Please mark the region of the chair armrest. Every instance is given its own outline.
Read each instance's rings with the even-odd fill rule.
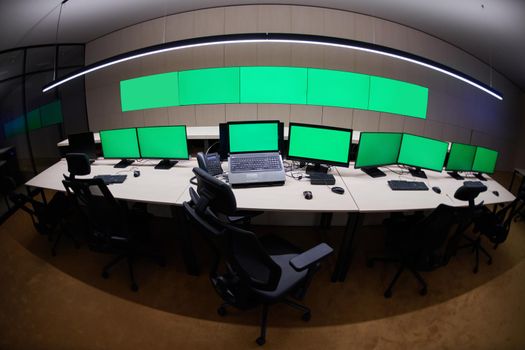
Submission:
[[[309,268],[312,264],[316,263],[333,252],[333,250],[330,246],[325,243],[322,243],[306,251],[301,254],[296,256],[289,261],[290,265],[297,271],[301,271],[307,268]]]

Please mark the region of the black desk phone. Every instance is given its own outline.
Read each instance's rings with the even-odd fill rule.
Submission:
[[[202,152],[197,152],[197,159],[199,167],[200,168],[207,171],[212,176],[218,175],[223,173],[223,168],[222,170],[220,156],[218,153],[213,153],[205,154]]]

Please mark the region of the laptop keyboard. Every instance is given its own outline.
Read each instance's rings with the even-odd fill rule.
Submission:
[[[265,156],[255,156],[251,155],[248,157],[242,157],[236,156],[230,158],[230,172],[266,171],[275,170],[282,170],[282,164],[279,155]]]

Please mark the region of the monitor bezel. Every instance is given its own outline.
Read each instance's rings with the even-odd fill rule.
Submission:
[[[499,157],[499,151],[487,147],[481,146],[476,146],[476,151],[473,162],[472,167],[472,172],[482,173],[491,175],[494,174],[496,167],[497,161]],[[474,169],[474,161],[476,157],[477,153],[477,152],[479,148],[481,148],[492,151],[496,152],[497,155],[496,160],[494,164],[494,170],[491,172],[486,172]]]
[[[288,129],[288,148],[286,156],[286,159],[292,160],[303,161],[313,163],[330,165],[335,166],[348,167],[350,166],[351,150],[353,132],[353,129],[322,125],[299,123],[290,122]],[[350,132],[350,136],[348,148],[348,157],[346,163],[334,161],[303,157],[295,156],[290,156],[290,145],[291,143],[293,126],[298,126],[314,128],[323,129],[342,131],[346,132]]]
[[[141,159],[140,146],[138,139],[137,128],[135,127],[128,127],[126,128],[119,128],[107,129],[99,130],[99,134],[102,153],[102,157],[105,159]],[[137,143],[139,155],[138,157],[107,157],[105,156],[103,144],[102,137],[103,132],[106,131],[125,130],[123,129],[134,129],[135,131],[135,136]]]
[[[226,122],[226,133],[227,153],[230,154],[256,153],[279,152],[283,153],[282,152],[284,136],[284,125],[281,121],[277,120],[246,120],[244,121],[230,121]],[[229,130],[230,125],[243,124],[267,124],[269,123],[277,123],[278,140],[277,141],[277,150],[264,150],[252,151],[232,152],[230,148],[230,128]]]
[[[357,154],[356,155],[356,159],[354,163],[354,167],[355,169],[368,168],[375,168],[385,166],[398,164],[397,162],[397,158],[398,158],[402,140],[404,132],[378,132],[366,131],[360,133],[359,137]],[[375,165],[365,166],[357,166],[357,161],[359,153],[360,148],[361,138],[363,134],[398,134],[401,136],[398,149],[397,151],[397,155],[395,161],[392,163],[388,163]]]
[[[448,152],[448,155],[445,167],[445,171],[458,172],[468,172],[472,171],[472,168],[475,157],[475,155],[477,151],[477,145],[468,144],[459,142],[450,142],[450,148]],[[464,145],[467,146],[471,146],[475,148],[474,157],[472,160],[472,163],[470,169],[456,169],[448,168],[448,163],[450,158],[450,154],[452,150],[452,148],[454,144]]]
[[[186,160],[190,159],[190,154],[188,145],[187,130],[187,126],[185,125],[163,125],[161,126],[152,126],[136,127],[137,133],[137,139],[139,146],[139,148],[141,159],[162,159],[181,160]],[[188,156],[187,158],[177,158],[157,157],[145,157],[142,153],[142,149],[140,146],[139,130],[139,129],[156,128],[168,128],[171,127],[184,127],[184,130],[186,138],[186,148]]]
[[[398,165],[402,165],[419,169],[423,169],[438,172],[443,172],[443,170],[445,163],[446,157],[448,153],[448,149],[449,143],[448,141],[443,141],[439,139],[418,135],[410,133],[403,133],[401,144],[399,149],[397,163]],[[441,142],[447,144],[447,148],[445,153],[445,157],[443,159],[443,163],[441,166],[441,170],[438,170],[430,168],[405,163],[399,162],[399,155],[400,157],[403,141],[404,135],[409,135],[428,139]]]

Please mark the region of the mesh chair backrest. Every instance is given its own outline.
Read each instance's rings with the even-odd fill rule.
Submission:
[[[412,247],[422,256],[431,254],[437,251],[443,247],[449,236],[452,228],[456,221],[456,209],[441,203],[437,208],[415,226],[411,233],[411,240],[413,243]]]
[[[90,174],[91,170],[88,156],[83,153],[66,153],[66,159],[68,167],[68,171],[71,176],[82,175],[86,175]]]
[[[208,203],[202,202],[198,205],[203,206],[207,206],[216,214],[232,215],[237,211],[236,200],[231,188],[225,183],[215,178],[205,171],[199,168],[194,168],[193,171],[196,176],[197,182],[197,191],[200,196],[203,197],[203,200],[207,200]],[[202,208],[198,208],[198,210],[202,210]]]

